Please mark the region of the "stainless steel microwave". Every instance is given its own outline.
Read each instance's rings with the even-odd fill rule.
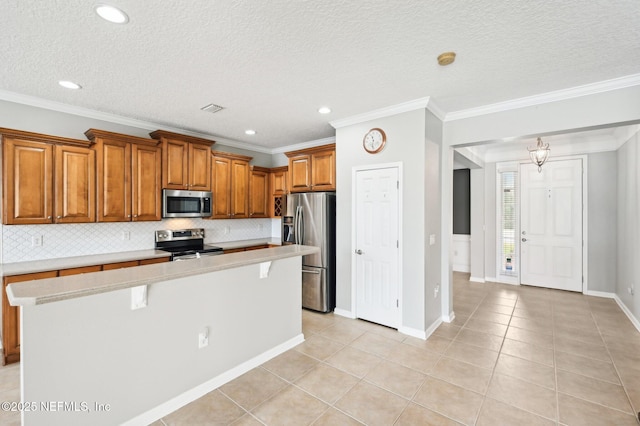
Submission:
[[[194,217],[209,217],[212,213],[212,192],[204,191],[173,190],[169,189],[163,189],[162,218],[169,218]]]

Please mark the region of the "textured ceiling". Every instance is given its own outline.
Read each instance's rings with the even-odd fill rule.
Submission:
[[[446,113],[640,73],[640,5],[637,0],[606,1],[602,0],[481,1],[475,2],[456,0],[284,1],[191,0],[185,1],[117,0],[117,5],[127,12],[131,21],[126,25],[111,24],[99,18],[93,11],[94,2],[83,0],[3,0],[0,4],[0,89],[271,148],[333,136],[334,131],[327,122],[428,96]],[[437,66],[436,55],[449,50],[457,52],[456,63],[447,67]],[[57,86],[61,78],[81,83],[83,90],[71,91]],[[199,110],[210,102],[226,107],[214,115]],[[321,116],[316,110],[326,104],[333,113]],[[254,137],[243,134],[249,127],[259,132]]]

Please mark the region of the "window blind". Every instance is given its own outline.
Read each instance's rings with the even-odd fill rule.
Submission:
[[[501,246],[500,260],[502,274],[506,275],[517,276],[517,267],[518,263],[516,257],[517,219],[516,215],[517,197],[516,185],[517,171],[505,171],[500,173],[500,180],[501,184],[500,189],[501,201],[500,224]]]

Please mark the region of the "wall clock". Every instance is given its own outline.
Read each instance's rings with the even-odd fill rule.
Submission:
[[[365,150],[369,153],[374,154],[380,152],[384,148],[386,141],[386,134],[382,129],[378,128],[373,128],[366,133],[363,140],[363,146]]]

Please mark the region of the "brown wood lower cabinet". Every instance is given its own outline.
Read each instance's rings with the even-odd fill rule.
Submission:
[[[162,257],[160,258],[154,258],[122,262],[113,263],[102,265],[95,265],[43,272],[9,276],[3,277],[2,300],[2,323],[3,355],[2,359],[3,365],[20,361],[20,328],[19,307],[10,306],[6,294],[6,288],[9,284],[34,280],[75,275],[79,274],[124,268],[142,265],[146,265],[170,261],[170,257]]]
[[[257,245],[253,246],[236,248],[230,249],[224,249],[224,254],[228,254],[232,253],[241,252],[260,249],[272,247],[268,244],[260,244],[262,245]]]
[[[60,270],[58,276],[67,276],[80,274],[94,272],[98,272],[102,270],[102,266],[100,265],[95,265],[93,266],[87,266],[83,267],[71,268]]]
[[[137,260],[133,261],[129,261],[106,264],[105,263],[102,267],[103,272],[104,271],[118,269],[132,267],[139,266],[139,262],[140,261]]]
[[[162,258],[158,258],[144,259],[139,261],[139,266],[154,264],[168,262],[170,261],[170,257],[160,257]]]
[[[20,328],[19,307],[9,305],[6,293],[6,288],[9,284],[47,278],[52,278],[58,276],[58,271],[43,272],[3,277],[2,307],[2,324],[3,346],[3,365],[20,361]]]

